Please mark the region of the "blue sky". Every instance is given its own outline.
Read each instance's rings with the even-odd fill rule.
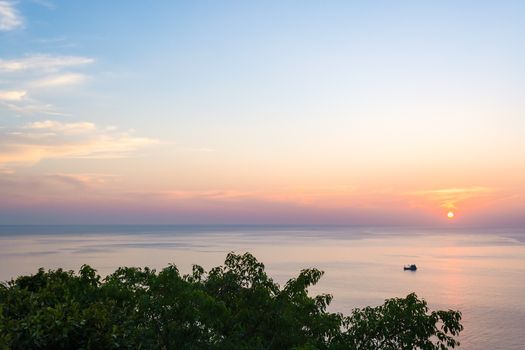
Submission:
[[[209,222],[249,222],[256,213],[265,213],[259,221],[272,222],[282,206],[288,208],[290,222],[313,217],[320,222],[361,218],[366,222],[434,222],[448,209],[463,211],[470,221],[504,221],[507,213],[518,217],[523,208],[525,158],[524,82],[524,3],[520,1],[381,1],[377,2],[339,1],[267,1],[263,2],[215,1],[11,1],[0,1],[0,122],[3,139],[0,143],[0,190],[17,189],[13,204],[5,205],[0,217],[59,222],[62,202],[78,205],[77,222],[93,215],[100,201],[111,202],[121,221],[133,220],[132,209],[147,195],[159,215],[145,216],[143,221],[177,222],[196,217]],[[83,201],[77,203],[69,186],[86,194]],[[216,207],[232,209],[225,214]]]

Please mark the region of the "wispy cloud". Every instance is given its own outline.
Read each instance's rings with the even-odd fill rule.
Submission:
[[[70,201],[75,198],[81,193],[83,200],[100,198],[106,196],[110,190],[107,186],[111,184],[120,178],[118,175],[97,173],[56,173],[34,174],[15,173],[7,168],[4,172],[0,167],[0,191],[4,196],[10,198],[11,204],[21,201],[27,203],[33,203],[55,201]]]
[[[104,184],[119,178],[119,175],[102,173],[54,173],[52,174],[45,174],[44,177],[59,179],[64,182],[74,184],[80,187],[87,188],[96,185]]]
[[[53,132],[60,132],[66,134],[72,134],[89,132],[97,130],[95,124],[88,122],[64,123],[58,121],[47,120],[43,121],[40,121],[29,123],[24,126],[25,129],[46,130]]]
[[[55,158],[119,158],[132,156],[133,152],[144,146],[158,143],[154,139],[134,136],[132,132],[122,132],[118,130],[108,130],[104,128],[98,128],[93,124],[88,122],[68,123],[46,120],[47,121],[36,122],[14,129],[0,129],[0,166],[32,165],[44,159]]]
[[[353,206],[352,198],[356,198],[360,195],[355,193],[355,189],[348,187],[332,187],[328,188],[315,188],[311,189],[291,188],[277,188],[265,190],[240,190],[230,189],[200,190],[170,190],[155,192],[142,193],[141,196],[155,198],[159,200],[174,201],[186,200],[191,201],[220,202],[225,203],[252,201],[256,201],[272,203],[292,203],[295,205],[309,207],[321,207],[328,208],[336,206],[340,208]]]
[[[32,2],[36,4],[44,7],[51,10],[55,9],[56,6],[55,5],[53,2],[45,0],[31,0]]]
[[[55,87],[73,85],[81,83],[85,81],[87,77],[83,74],[77,73],[67,73],[53,76],[45,77],[45,78],[33,81],[29,84],[32,86],[41,88],[44,87]]]
[[[24,24],[23,19],[15,7],[13,2],[9,1],[0,1],[0,31],[10,31],[18,28],[23,27]]]
[[[65,36],[60,36],[56,37],[46,37],[42,38],[34,39],[34,43],[38,45],[38,46],[47,50],[51,49],[52,50],[60,49],[60,50],[73,48],[78,47],[78,44]]]
[[[0,90],[0,101],[20,101],[26,96],[27,92],[28,91],[22,90]]]
[[[80,56],[55,56],[39,54],[37,55],[32,55],[21,58],[8,60],[0,59],[0,71],[9,72],[15,72],[37,70],[44,72],[55,72],[63,68],[84,65],[92,63],[96,60],[92,58]]]
[[[42,114],[56,116],[70,116],[70,114],[59,111],[56,107],[51,104],[44,104],[32,101],[24,101],[25,103],[20,104],[10,103],[6,101],[2,101],[0,98],[0,105],[5,107],[17,113],[24,114]],[[18,101],[10,101],[13,102],[21,102],[22,100]]]
[[[0,174],[12,174],[15,172],[12,169],[8,168],[0,167]]]
[[[201,153],[207,153],[216,152],[216,149],[207,147],[182,147],[181,150],[183,151]]]
[[[477,187],[457,188],[449,188],[426,190],[418,191],[411,193],[414,195],[422,198],[428,201],[436,203],[441,207],[447,209],[456,209],[459,203],[472,199],[491,196],[498,190],[494,188],[478,186]]]
[[[94,62],[94,59],[80,56],[55,56],[38,54],[10,60],[0,59],[0,72],[8,79],[3,82],[4,89],[0,91],[0,105],[17,113],[24,114],[70,115],[60,111],[51,104],[36,100],[33,93],[38,89],[48,89],[81,84],[89,78],[86,74],[75,72],[64,72],[64,69],[71,69]]]

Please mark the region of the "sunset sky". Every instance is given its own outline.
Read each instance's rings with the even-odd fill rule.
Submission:
[[[414,225],[524,225],[525,221],[525,1],[106,1],[0,0],[0,224],[117,223],[200,223]],[[446,218],[449,211],[456,213],[453,219]]]

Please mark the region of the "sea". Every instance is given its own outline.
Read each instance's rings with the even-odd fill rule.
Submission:
[[[250,252],[263,262],[269,275],[281,285],[305,268],[316,267],[326,272],[320,282],[309,290],[311,294],[330,293],[334,296],[330,311],[348,313],[359,307],[381,305],[386,298],[407,296],[411,291],[428,301],[430,309],[453,309],[462,311],[464,329],[459,338],[462,349],[525,350],[525,228],[436,228],[337,226],[171,226],[78,225],[74,226],[0,226],[0,280],[5,281],[20,275],[37,273],[37,268],[78,270],[84,263],[96,268],[101,277],[107,275],[120,266],[134,266],[160,269],[171,263],[176,265],[183,273],[189,272],[193,264],[198,264],[207,269],[222,264],[228,252]],[[417,271],[403,271],[403,265],[417,264]]]

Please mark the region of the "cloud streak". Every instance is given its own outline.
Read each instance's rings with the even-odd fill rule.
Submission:
[[[32,101],[26,101],[21,99],[20,101],[2,101],[0,98],[0,105],[1,105],[17,113],[24,114],[42,114],[56,116],[70,116],[70,114],[58,111],[54,105],[50,104],[44,104]],[[27,102],[18,104],[14,103],[9,103],[12,102]]]
[[[0,1],[0,31],[10,31],[19,28],[23,27],[24,23],[22,18],[15,7],[12,1]]]
[[[92,63],[96,60],[92,58],[77,56],[55,56],[39,54],[40,55],[33,55],[21,58],[8,60],[0,59],[0,71],[10,73],[28,71],[33,71],[37,70],[41,72],[55,72],[64,68],[84,65]]]
[[[86,76],[84,74],[74,73],[68,73],[52,76],[46,77],[42,79],[36,80],[30,83],[31,86],[40,88],[55,87],[65,86],[72,85],[80,84],[86,80]]]
[[[94,62],[93,58],[78,56],[56,56],[39,54],[8,60],[4,59],[0,59],[0,73],[6,79],[4,82],[4,89],[0,91],[0,105],[16,113],[27,114],[69,115],[59,111],[49,103],[44,103],[31,97],[32,93],[39,89],[46,89],[47,93],[53,88],[57,88],[81,84],[88,79],[88,76],[82,73],[74,72],[63,72],[66,68],[71,69],[89,64]]]
[[[0,101],[20,101],[26,96],[27,92],[28,91],[22,90],[0,90]]]
[[[5,197],[10,199],[11,205],[18,203],[24,205],[29,204],[58,202],[63,203],[74,201],[80,194],[83,200],[99,200],[102,198],[107,198],[107,191],[105,185],[119,179],[117,175],[97,173],[56,173],[30,174],[7,172],[0,171],[0,191]]]
[[[459,204],[472,199],[486,198],[492,196],[498,190],[494,188],[477,186],[479,187],[457,188],[450,188],[427,190],[417,191],[412,194],[430,202],[437,203],[442,208],[450,210],[451,209],[456,209]]]
[[[88,122],[64,123],[58,121],[47,120],[43,121],[40,121],[29,123],[24,126],[24,129],[42,130],[46,130],[57,133],[69,134],[73,134],[91,132],[96,130],[95,124]]]
[[[26,166],[35,164],[45,159],[68,158],[95,158],[104,159],[129,157],[139,148],[157,143],[154,139],[134,136],[132,132],[123,132],[116,130],[99,129],[93,123],[85,122],[69,123],[47,120],[39,122],[30,123],[20,128],[0,130],[0,165],[4,167],[9,166]]]

